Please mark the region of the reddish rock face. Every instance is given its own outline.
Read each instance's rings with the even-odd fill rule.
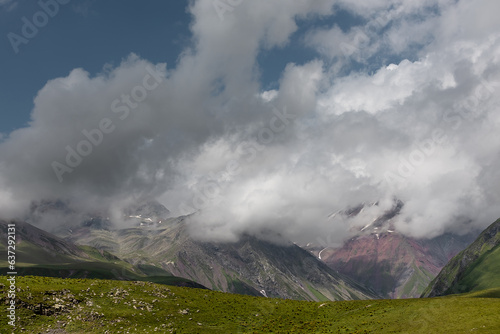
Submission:
[[[449,260],[473,241],[476,235],[472,234],[464,236],[445,234],[432,239],[415,239],[399,234],[395,227],[395,221],[405,205],[401,200],[394,198],[391,208],[370,219],[361,228],[358,223],[350,228],[355,236],[337,248],[331,247],[323,248],[327,245],[309,245],[305,247],[330,267],[345,275],[354,279],[386,298],[408,298],[419,297],[423,291]],[[370,210],[379,206],[379,202],[374,202],[370,204],[362,203],[354,207],[339,211],[329,216],[329,219],[336,219],[345,224],[350,224],[352,219],[357,218],[366,210]]]
[[[451,258],[468,245],[472,237],[460,237],[452,235],[444,235],[434,239],[418,240],[406,237],[398,233],[382,233],[357,236],[349,240],[340,248],[328,248],[321,251],[321,258],[327,265],[343,274],[348,276],[373,289],[386,298],[404,298],[419,297],[422,292],[441,269]]]

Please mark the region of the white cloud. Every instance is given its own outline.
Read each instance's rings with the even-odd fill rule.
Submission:
[[[175,213],[186,213],[184,209],[201,209],[192,221],[193,232],[202,237],[232,240],[244,232],[277,231],[297,241],[324,238],[339,242],[349,234],[349,224],[325,219],[331,212],[363,202],[381,202],[352,223],[359,226],[389,207],[394,196],[406,203],[397,225],[402,232],[420,237],[484,226],[500,215],[497,203],[500,196],[498,179],[500,144],[498,132],[500,26],[492,13],[498,6],[495,1],[312,1],[244,1],[221,21],[210,0],[192,2],[194,47],[181,55],[178,66],[161,72],[162,83],[132,109],[129,117],[121,121],[112,110],[112,102],[142,85],[150,63],[133,55],[114,69],[92,78],[81,68],[47,83],[37,96],[30,127],[13,132],[0,146],[1,209],[13,204],[11,198],[33,199],[67,197],[92,208],[130,201],[133,196],[158,197]],[[305,64],[287,64],[276,90],[262,91],[256,59],[260,52],[288,45],[300,19],[313,21],[320,15],[330,15],[334,3],[366,19],[367,24],[343,33],[339,28],[312,28],[305,43],[320,50],[318,58]],[[95,128],[103,118],[110,118],[117,128],[60,184],[50,164],[65,159],[67,145],[74,147],[83,139],[82,130]],[[375,71],[351,68],[350,55],[363,64],[375,59],[381,64]],[[354,41],[357,54],[346,55],[338,45]],[[485,16],[479,27],[473,17]],[[362,31],[369,39],[355,38]],[[384,60],[396,55],[400,62]]]

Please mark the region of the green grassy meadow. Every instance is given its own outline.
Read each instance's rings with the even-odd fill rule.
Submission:
[[[471,333],[500,333],[500,288],[468,294],[426,299],[347,301],[343,302],[310,302],[235,295],[207,290],[168,286],[149,282],[116,281],[92,279],[64,279],[30,276],[17,278],[17,327],[14,331],[7,323],[6,312],[0,324],[0,333],[202,333]],[[6,277],[2,276],[2,305],[6,303]]]

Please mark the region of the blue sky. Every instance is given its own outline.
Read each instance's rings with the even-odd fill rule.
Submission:
[[[186,11],[187,1],[172,1],[150,0],[143,2],[110,0],[108,1],[72,1],[66,5],[61,5],[58,14],[51,19],[47,25],[41,28],[36,36],[25,45],[20,45],[18,54],[15,53],[6,35],[10,32],[20,34],[23,25],[22,17],[32,18],[41,8],[36,1],[18,1],[18,5],[10,11],[0,9],[0,29],[2,36],[0,48],[0,100],[3,104],[1,113],[0,132],[7,132],[25,125],[29,120],[29,115],[33,107],[33,98],[48,80],[67,75],[72,69],[81,67],[93,74],[100,72],[105,64],[118,64],[132,52],[153,62],[164,62],[174,65],[180,52],[191,43],[189,30],[190,16]]]
[[[42,9],[36,1],[17,1],[11,10],[6,4],[0,11],[0,30],[3,36],[0,47],[0,100],[3,104],[1,113],[0,132],[7,134],[13,130],[27,125],[33,105],[33,98],[48,80],[67,75],[73,68],[82,68],[93,74],[101,72],[105,64],[117,65],[132,52],[152,62],[166,62],[169,67],[174,67],[181,52],[192,44],[190,27],[192,16],[187,12],[188,0],[172,1],[150,0],[144,2],[111,0],[107,1],[72,1],[65,5],[60,5],[59,11],[27,44],[19,44],[19,53],[15,53],[7,34],[11,32],[22,35],[21,30],[24,24],[21,18],[26,17],[32,22],[34,15]],[[290,62],[304,63],[318,56],[314,49],[303,47],[304,32],[313,25],[317,27],[330,27],[335,23],[345,30],[364,20],[342,9],[336,15],[312,22],[307,20],[298,23],[300,28],[293,36],[293,42],[286,46],[262,52],[258,61],[261,66],[262,86],[269,88],[276,88],[283,69]]]
[[[0,29],[2,33],[0,56],[0,211],[10,217],[22,217],[33,201],[65,199],[77,213],[107,212],[112,216],[131,203],[155,198],[177,215],[199,211],[192,224],[199,235],[234,241],[241,233],[273,229],[293,240],[308,241],[321,236],[336,242],[348,237],[351,227],[359,227],[391,207],[395,197],[406,203],[394,224],[399,232],[415,237],[433,237],[446,232],[463,233],[489,224],[500,215],[497,203],[500,199],[500,93],[500,35],[500,3],[496,0],[359,1],[355,0],[265,0],[119,1],[70,1],[15,53],[7,37],[22,33],[23,22],[44,19],[39,2],[24,0],[0,0]],[[330,213],[361,203],[379,203],[352,221],[324,221]]]

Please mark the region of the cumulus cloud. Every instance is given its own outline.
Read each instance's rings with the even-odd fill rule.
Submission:
[[[193,46],[182,53],[176,67],[151,63],[132,54],[117,67],[92,77],[83,69],[74,69],[68,76],[49,81],[37,95],[29,127],[12,132],[0,143],[0,206],[5,215],[19,215],[33,200],[66,198],[78,211],[97,211],[124,206],[133,201],[156,197],[175,214],[194,214],[189,221],[194,237],[233,241],[243,233],[265,234],[269,231],[304,243],[324,238],[338,243],[349,235],[352,226],[362,226],[390,208],[395,197],[406,203],[394,224],[400,232],[417,237],[432,237],[447,232],[464,233],[484,226],[498,217],[500,147],[499,84],[500,25],[493,14],[499,5],[494,1],[398,1],[394,0],[364,1],[244,1],[221,17],[209,0],[191,2]],[[260,82],[259,52],[287,46],[303,21],[311,25],[302,46],[317,50],[317,59],[304,63],[287,64],[276,89],[265,91]],[[332,16],[339,7],[361,18],[363,23],[343,32],[338,26],[314,27],[316,18]],[[351,221],[327,218],[330,213],[362,203],[380,202]],[[474,18],[481,17],[480,26]]]

